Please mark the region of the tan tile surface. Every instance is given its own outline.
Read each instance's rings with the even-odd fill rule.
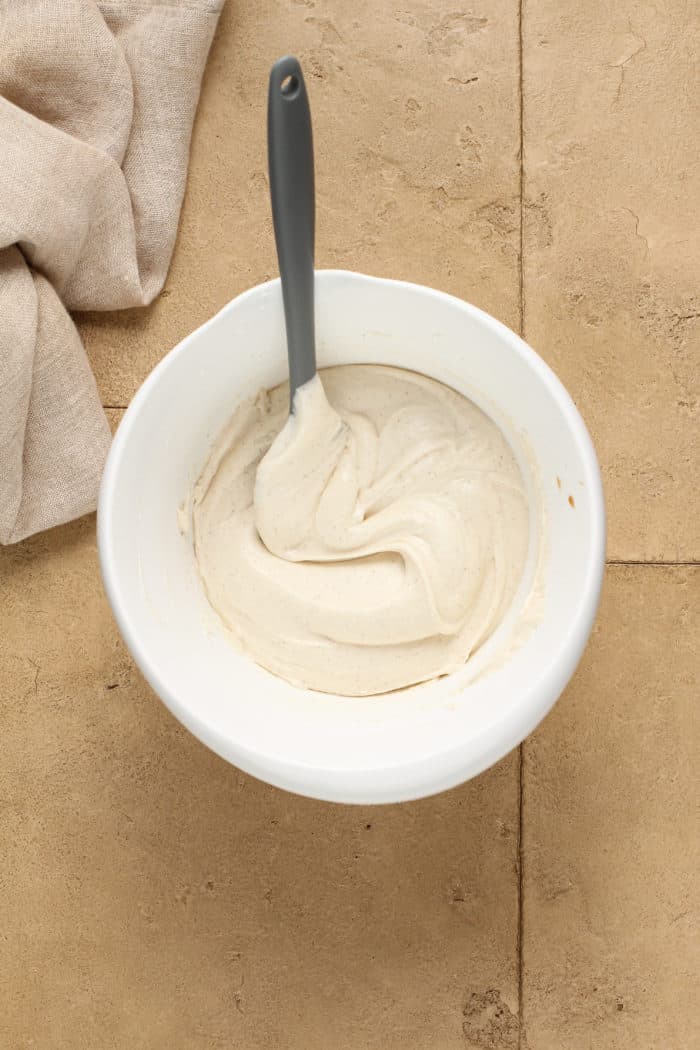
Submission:
[[[577,677],[552,715],[524,746],[524,987],[524,1026],[530,1050],[689,1050],[700,1045],[700,1011],[697,988],[700,965],[700,811],[697,774],[700,710],[698,706],[698,637],[700,633],[700,567],[619,567],[610,568],[598,625]]]
[[[149,310],[85,317],[80,324],[106,404],[125,405],[161,355],[238,293],[275,275],[276,264],[267,190],[265,124],[267,77],[272,60],[289,51],[298,54],[307,73],[314,123],[317,170],[317,266],[357,270],[431,284],[467,298],[516,326],[518,322],[519,176],[518,0],[491,0],[483,14],[459,13],[459,7],[422,0],[299,2],[230,0],[225,9],[207,70],[193,142],[190,174],[177,249],[164,295]]]
[[[524,880],[519,887],[519,755],[453,793],[408,806],[346,809],[290,797],[228,768],[179,727],[144,685],[123,648],[100,590],[92,518],[0,553],[0,808],[0,1047],[4,1050],[146,1050],[427,1048],[447,1050],[690,1050],[700,1043],[697,995],[698,810],[693,763],[700,737],[697,716],[699,568],[613,567],[594,640],[565,699],[524,750]],[[343,3],[339,0],[228,0],[206,76],[179,239],[165,293],[148,311],[82,317],[80,324],[106,405],[125,405],[156,360],[239,291],[275,273],[265,171],[264,85],[270,61],[285,51],[298,52],[310,76],[318,166],[318,263],[417,280],[469,298],[517,328],[520,318],[519,0],[499,0],[466,9],[432,0]],[[694,5],[524,0],[523,306],[526,335],[560,373],[584,411],[601,454],[609,502],[611,558],[672,561],[698,559],[697,312],[698,94],[692,80],[700,21]]]
[[[515,1047],[517,1004],[517,754],[463,788],[417,804],[375,808],[338,807],[300,799],[255,782],[214,756],[177,724],[137,674],[118,637],[100,587],[92,518],[0,553],[7,630],[0,663],[3,757],[0,767],[0,926],[3,958],[0,1047],[54,1050],[208,1050],[221,1047],[311,1050],[432,1046],[445,1050],[484,1046],[493,1031],[503,1032],[503,1047]]]
[[[524,319],[526,336],[555,368],[580,406],[591,429],[603,467],[609,509],[609,556],[616,559],[687,560],[700,558],[700,488],[697,483],[700,380],[700,250],[698,246],[700,178],[697,143],[700,113],[697,73],[700,56],[700,7],[691,0],[670,0],[660,5],[629,0],[525,0],[523,25],[524,119]]]

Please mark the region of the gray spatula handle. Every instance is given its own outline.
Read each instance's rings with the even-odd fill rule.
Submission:
[[[290,397],[293,402],[294,391],[313,377],[316,371],[314,313],[314,255],[315,209],[313,147],[309,104],[300,64],[296,58],[290,56],[280,59],[271,69],[268,100],[268,158],[273,221],[282,286],[288,349],[290,381]]]

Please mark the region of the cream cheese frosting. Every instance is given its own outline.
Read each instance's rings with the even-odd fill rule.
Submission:
[[[433,379],[412,372],[376,365],[348,365],[325,370],[296,392],[293,413],[289,415],[286,383],[241,405],[216,443],[193,494],[194,551],[207,596],[240,647],[261,665],[298,686],[351,696],[371,695],[425,681],[457,670],[496,629],[512,601],[523,572],[529,545],[528,506],[522,476],[510,446],[496,424],[468,399]]]

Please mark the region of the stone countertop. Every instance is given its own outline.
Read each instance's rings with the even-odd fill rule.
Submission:
[[[306,69],[314,116],[318,176],[317,264],[415,280],[467,298],[521,331],[561,376],[585,415],[601,458],[608,504],[610,561],[600,615],[582,666],[555,711],[521,749],[472,782],[435,798],[402,806],[345,808],[297,798],[256,782],[212,755],[174,721],[135,672],[100,590],[92,517],[1,550],[0,929],[3,947],[0,1046],[9,1050],[216,1050],[402,1050],[406,1046],[436,1050],[680,1050],[700,1045],[698,898],[700,835],[697,798],[700,509],[698,438],[699,251],[697,241],[700,20],[685,0],[653,4],[500,0],[470,7],[422,1],[228,0],[204,81],[178,243],[166,289],[148,310],[81,316],[80,327],[113,423],[158,358],[235,295],[276,272],[265,172],[265,96],[268,67],[281,53],[296,52]]]

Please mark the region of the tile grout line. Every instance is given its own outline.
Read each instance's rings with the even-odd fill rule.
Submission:
[[[700,566],[700,560],[646,560],[624,559],[607,559],[605,565],[615,567],[620,566],[675,567],[685,567]]]
[[[523,876],[524,787],[524,742],[519,745],[518,779],[518,825],[517,848],[518,891],[516,943],[518,980],[518,1050],[524,1046],[523,941],[524,937]],[[523,249],[524,245],[523,204],[524,178],[524,134],[523,47],[523,0],[518,0],[518,71],[519,93],[519,262],[518,281],[519,303],[519,328],[521,337],[525,338],[524,281]]]

